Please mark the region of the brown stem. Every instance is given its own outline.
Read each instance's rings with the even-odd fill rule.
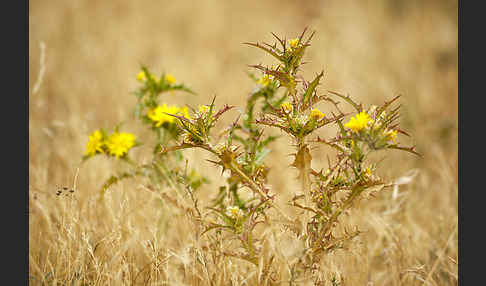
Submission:
[[[352,193],[341,206],[337,209],[335,211],[329,219],[325,227],[322,231],[321,234],[320,241],[322,240],[324,235],[332,228],[332,226],[342,212],[348,208],[354,200],[361,192],[364,188],[362,187],[357,187],[359,188],[354,189]]]
[[[310,178],[311,168],[311,162],[312,158],[311,158],[309,149],[304,142],[304,138],[299,140],[297,147],[297,154],[299,162],[298,167],[300,172],[299,176],[301,183],[301,187],[302,191],[305,196],[305,200],[307,205],[309,205],[309,198],[311,191],[311,182]]]
[[[234,172],[238,174],[238,176],[246,182],[254,192],[258,193],[262,198],[262,199],[266,200],[270,199],[267,196],[256,183],[252,180],[232,161],[229,167]]]

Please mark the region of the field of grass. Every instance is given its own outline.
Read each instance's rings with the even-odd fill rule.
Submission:
[[[377,173],[390,180],[412,173],[417,174],[410,183],[400,186],[396,195],[388,188],[374,198],[363,201],[343,218],[343,224],[357,225],[364,232],[354,240],[349,249],[332,252],[322,261],[324,272],[317,274],[329,285],[458,285],[458,40],[457,1],[380,0],[374,1],[256,1],[92,1],[31,0],[29,10],[29,279],[31,285],[272,285],[263,279],[265,270],[241,260],[211,255],[195,234],[193,223],[184,212],[159,198],[136,179],[123,181],[108,190],[103,201],[98,200],[101,186],[118,166],[116,161],[100,156],[80,164],[89,133],[101,127],[108,128],[124,121],[123,128],[142,138],[149,132],[132,117],[136,98],[131,93],[139,84],[135,78],[143,64],[156,73],[169,72],[197,92],[195,96],[177,92],[165,98],[169,104],[209,104],[215,94],[219,107],[226,103],[243,107],[254,84],[246,75],[250,64],[272,64],[271,58],[242,42],[273,41],[271,32],[290,38],[298,36],[305,27],[317,31],[305,57],[304,76],[311,77],[324,69],[320,92],[331,90],[350,95],[366,105],[380,104],[401,93],[401,127],[413,136],[404,138],[406,145],[415,145],[422,158],[403,152],[388,152]],[[283,137],[278,140],[267,159],[270,167],[269,184],[277,196],[277,204],[290,215],[299,215],[286,204],[298,187],[296,170],[290,168],[291,141]],[[289,285],[290,269],[302,247],[291,233],[277,224],[261,231],[265,236],[265,259],[274,254],[273,285]],[[190,165],[212,180],[197,193],[201,207],[211,201],[223,180],[220,170],[205,160],[211,157],[205,153],[190,150],[185,153]],[[316,170],[325,167],[329,149],[321,146],[312,150]],[[133,151],[133,158],[143,162],[151,152],[150,147],[141,146]],[[229,125],[239,113],[236,108],[224,115],[220,126]],[[312,281],[303,276],[294,285],[313,285]],[[64,187],[75,191],[69,196],[55,194]],[[329,128],[318,132],[324,135],[334,132]]]

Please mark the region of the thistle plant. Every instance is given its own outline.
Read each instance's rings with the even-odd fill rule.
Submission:
[[[249,66],[261,72],[261,77],[248,73],[256,86],[248,96],[245,108],[224,130],[214,130],[217,122],[234,106],[216,104],[216,96],[210,102],[194,107],[187,105],[183,107],[160,102],[160,96],[176,91],[181,91],[194,94],[187,86],[178,83],[172,75],[164,74],[159,78],[151,74],[145,66],[136,77],[143,85],[134,93],[138,100],[135,110],[135,116],[154,132],[156,140],[151,163],[139,165],[128,159],[128,151],[139,144],[133,135],[116,131],[108,137],[103,130],[95,131],[90,137],[86,150],[85,159],[102,153],[129,162],[132,171],[110,178],[104,186],[104,190],[124,177],[140,176],[150,178],[150,188],[160,189],[169,186],[188,195],[193,204],[192,216],[199,226],[197,236],[213,245],[221,245],[223,241],[236,241],[244,251],[239,253],[227,249],[217,248],[221,257],[236,257],[268,270],[272,261],[262,262],[262,243],[264,239],[255,226],[280,223],[292,230],[304,241],[306,250],[293,267],[302,273],[310,269],[319,269],[319,261],[328,252],[340,248],[359,234],[360,230],[338,232],[336,226],[341,224],[340,216],[353,207],[359,198],[392,185],[379,177],[377,173],[378,164],[371,161],[370,154],[392,149],[406,151],[418,155],[414,148],[400,145],[398,135],[410,136],[398,127],[399,106],[394,106],[398,96],[378,106],[365,107],[348,96],[332,91],[323,94],[317,91],[324,76],[323,72],[316,74],[313,79],[307,80],[301,75],[302,59],[315,33],[306,36],[307,28],[300,36],[291,40],[283,39],[272,33],[276,40],[275,44],[261,43],[244,43],[260,49],[278,61],[272,66],[254,65]],[[291,140],[294,149],[292,166],[298,173],[299,186],[289,204],[303,212],[297,217],[290,218],[277,204],[268,181],[269,165],[264,161],[277,137],[265,134],[267,128],[277,128]],[[213,156],[208,161],[220,168],[222,174],[227,174],[225,184],[214,190],[211,203],[201,212],[194,192],[202,183],[207,182],[207,178],[194,179],[195,170],[181,172],[184,162],[183,149],[201,149]],[[319,144],[328,145],[336,151],[335,159],[331,160],[328,154],[316,154],[327,158],[329,168],[317,171],[312,166],[311,146]],[[324,128],[334,127],[336,132],[333,138],[323,138],[317,133]],[[354,109],[355,113],[343,113],[339,105],[344,102]],[[335,110],[324,115],[318,105],[327,104]],[[273,219],[270,210],[276,211],[280,219]],[[252,196],[243,198],[242,193],[249,190]]]
[[[343,247],[344,243],[359,234],[360,231],[346,232],[341,236],[335,236],[333,230],[339,222],[340,215],[351,207],[357,198],[364,192],[376,186],[390,186],[376,174],[376,165],[368,162],[369,154],[380,150],[395,149],[407,151],[419,155],[412,147],[404,147],[398,144],[397,134],[409,135],[398,127],[399,107],[390,108],[399,96],[379,106],[373,106],[366,110],[362,105],[357,103],[351,98],[332,91],[322,95],[317,92],[317,88],[323,76],[323,72],[316,75],[313,80],[307,81],[299,74],[302,57],[314,34],[304,39],[306,29],[299,37],[287,41],[275,35],[277,42],[272,45],[265,43],[247,43],[261,49],[279,61],[277,68],[270,68],[259,65],[251,66],[263,71],[267,75],[272,75],[278,79],[281,86],[285,87],[288,100],[282,103],[280,108],[262,114],[256,123],[277,128],[285,132],[293,140],[295,149],[293,165],[298,171],[298,179],[301,184],[301,191],[295,194],[291,205],[304,210],[302,225],[297,234],[305,240],[310,259],[307,266],[311,267],[320,260],[320,254]],[[312,143],[322,143],[330,146],[338,152],[334,164],[329,161],[329,169],[317,171],[311,167],[312,159],[309,146]],[[332,124],[338,127],[337,135],[333,138],[327,139],[311,137],[319,129]],[[349,115],[340,110],[338,100],[342,100],[352,106],[358,112],[343,125],[344,117]],[[333,105],[336,111],[327,116],[316,107],[323,100]]]
[[[144,65],[135,77],[142,85],[133,93],[138,100],[133,114],[154,133],[155,141],[153,152],[154,156],[150,162],[145,164],[137,164],[128,154],[129,150],[143,144],[136,140],[136,135],[129,133],[119,132],[120,125],[116,126],[113,134],[108,136],[103,129],[96,130],[89,137],[85,152],[84,161],[96,155],[105,155],[118,159],[127,166],[128,170],[111,176],[103,185],[101,193],[102,197],[109,187],[123,179],[138,177],[148,178],[151,182],[146,186],[150,189],[160,189],[164,186],[170,186],[182,192],[181,183],[190,185],[195,190],[203,184],[208,182],[207,178],[201,176],[194,170],[183,169],[184,158],[180,152],[176,152],[170,156],[161,156],[159,146],[169,144],[177,140],[181,133],[181,129],[177,126],[176,119],[168,114],[178,114],[189,117],[188,108],[160,102],[160,97],[178,91],[195,94],[192,90],[182,83],[178,83],[172,74],[164,74],[160,77],[155,76]]]

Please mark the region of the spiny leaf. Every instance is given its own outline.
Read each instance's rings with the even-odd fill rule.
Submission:
[[[294,79],[288,74],[287,73],[276,70],[269,69],[263,66],[259,65],[247,65],[250,67],[256,68],[261,70],[267,74],[274,76],[275,78],[279,80],[282,85],[287,87],[289,90],[294,91],[294,90],[296,83]]]
[[[303,104],[303,106],[305,106],[309,100],[312,94],[315,90],[320,80],[324,73],[322,70],[321,73],[316,76],[316,77],[310,84],[303,96],[302,102]]]
[[[140,173],[136,172],[132,173],[125,172],[118,175],[113,175],[103,184],[101,192],[101,197],[103,197],[107,189],[111,186],[115,184],[124,179],[131,178],[136,176]]]
[[[402,96],[400,95],[397,96],[389,101],[384,103],[385,104],[377,109],[377,115],[375,116],[379,117],[383,111],[384,111],[396,100],[400,97]],[[397,111],[396,109],[395,111]]]
[[[340,131],[342,136],[346,136],[346,131],[341,121],[342,120],[337,120],[338,125],[340,129]]]
[[[282,61],[282,57],[280,56],[276,53],[270,49],[263,46],[258,43],[253,43],[245,42],[242,44],[245,44],[259,48],[265,51],[271,55],[273,56],[280,61]]]
[[[330,146],[331,147],[335,148],[336,149],[342,153],[345,153],[345,151],[342,147],[335,143],[331,141],[327,141],[318,137],[316,141],[316,142],[321,143],[323,143]]]
[[[196,93],[192,90],[184,85],[185,84],[182,84],[173,86],[168,90],[166,91],[173,90],[177,90],[184,91],[193,95],[197,95],[197,93]]]
[[[235,107],[236,106],[230,106],[226,104],[225,104],[222,109],[220,109],[217,113],[213,115],[213,119],[216,120],[224,113],[231,109]]]
[[[308,148],[307,145],[303,145],[298,151],[295,155],[295,157],[294,161],[291,165],[298,169],[299,173],[298,178],[301,180],[307,177],[306,175],[310,172],[311,168],[310,164],[311,164],[312,157]]]
[[[163,146],[159,146],[161,150],[159,154],[166,154],[166,153],[178,150],[190,148],[199,147],[199,145],[187,143],[188,142],[183,142],[182,144],[174,146],[167,147]]]
[[[351,99],[349,95],[347,96],[345,96],[333,91],[327,91],[329,92],[344,99],[344,100],[350,104],[356,109],[358,113],[362,111],[363,109],[361,104],[358,104]]]
[[[281,39],[276,35],[272,32],[270,33],[279,41],[282,46],[282,47],[285,51],[286,45],[285,41],[284,41]]]
[[[415,148],[415,146],[409,147],[404,147],[393,145],[389,146],[388,148],[392,149],[396,149],[406,151],[414,154],[420,157],[424,157],[422,155],[414,150]]]
[[[211,226],[210,226],[204,230],[201,234],[201,236],[205,234],[207,232],[214,229],[218,229],[227,228],[232,229],[232,227],[230,226],[228,226],[216,224]]]

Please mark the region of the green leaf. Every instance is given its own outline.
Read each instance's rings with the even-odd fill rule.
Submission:
[[[346,135],[346,131],[341,121],[342,120],[337,120],[338,125],[340,129],[341,134],[344,138]]]
[[[303,96],[302,103],[305,107],[305,104],[309,101],[311,96],[315,90],[318,84],[324,73],[322,70],[321,73],[317,75],[315,79],[311,82]]]
[[[358,113],[362,111],[363,109],[361,104],[358,104],[352,100],[349,96],[345,96],[333,91],[327,91],[333,94],[342,98],[356,109]]]
[[[279,136],[268,136],[267,138],[259,143],[258,148],[262,148],[266,146],[270,143],[276,140]]]
[[[257,151],[256,157],[255,160],[255,164],[260,165],[266,155],[270,153],[270,151],[272,150],[264,148],[266,149],[260,150],[262,151]]]

